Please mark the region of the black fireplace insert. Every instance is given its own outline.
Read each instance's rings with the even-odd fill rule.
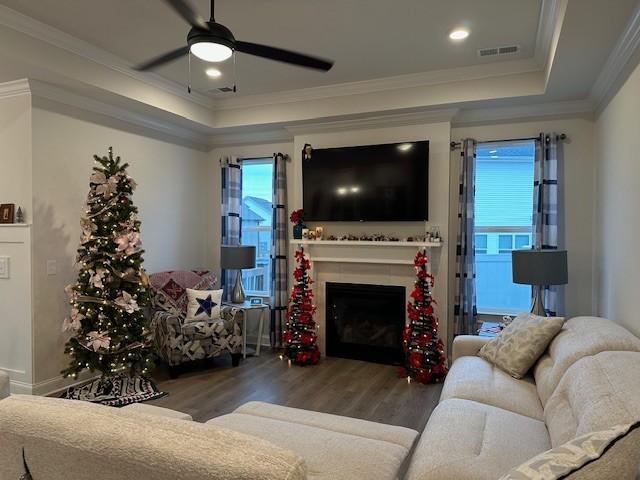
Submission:
[[[363,284],[337,283],[330,282],[326,284],[326,311],[327,355],[337,357],[363,360],[387,364],[402,364],[402,332],[405,320],[406,291],[404,287]]]

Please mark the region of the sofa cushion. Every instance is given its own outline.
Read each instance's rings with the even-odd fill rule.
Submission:
[[[140,414],[165,417],[184,420],[187,421],[192,421],[193,419],[191,415],[179,411],[157,406],[146,403],[133,403],[122,407],[123,410],[134,411]]]
[[[594,356],[586,357],[577,362],[569,368],[545,407],[545,418],[553,446],[559,446],[578,436],[594,431],[604,430],[620,424],[627,424],[640,420],[640,352],[603,352]]]
[[[131,479],[142,480],[201,480],[205,478],[226,479],[302,480],[306,478],[304,462],[298,455],[261,439],[225,429],[182,420],[150,415],[141,415],[137,412],[107,407],[86,402],[50,398],[23,396],[13,396],[0,401],[0,479],[18,479],[23,473],[23,448],[27,464],[34,479],[61,480],[72,479],[111,480]]]
[[[633,424],[616,426],[610,429],[591,433],[575,438],[560,446],[542,453],[530,459],[512,470],[499,480],[558,480],[562,479],[573,480],[600,480],[611,478],[618,480],[635,480],[640,460],[640,422]]]
[[[449,399],[440,403],[433,412],[414,452],[406,478],[408,480],[458,480],[463,479],[486,480],[494,480],[528,459],[550,448],[550,440],[544,423],[538,420],[502,409],[468,400],[458,399]]]
[[[183,318],[187,312],[187,306],[188,300],[186,290],[188,288],[196,290],[212,290],[217,282],[215,275],[209,271],[205,270],[195,270],[193,271],[168,271],[155,273],[149,276],[151,299],[154,310],[158,310],[165,311]]]
[[[307,466],[307,475],[309,479],[343,480],[395,479],[400,477],[405,463],[418,433],[414,430],[356,419],[257,402],[251,402],[242,406],[231,414],[215,418],[207,422],[207,425],[218,425],[225,428],[257,436],[283,447],[294,451],[304,459]]]
[[[625,351],[640,351],[640,340],[622,327],[607,319],[596,317],[575,317],[566,321],[562,329],[551,342],[546,354],[542,356],[535,366],[533,371],[540,399],[544,406],[569,367],[580,359],[587,356],[610,350]]]
[[[499,367],[515,378],[522,378],[542,355],[553,338],[560,330],[564,322],[564,317],[544,317],[529,313],[522,313],[517,316],[502,332],[482,347],[478,355]]]
[[[527,376],[522,379],[516,379],[482,358],[470,356],[460,358],[454,362],[447,376],[441,395],[441,401],[451,398],[467,399],[501,408],[543,421],[543,411],[532,376]]]

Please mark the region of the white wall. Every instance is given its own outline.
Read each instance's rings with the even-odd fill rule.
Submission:
[[[596,121],[597,185],[597,208],[596,221],[597,235],[595,276],[598,280],[596,291],[599,314],[622,324],[640,336],[640,316],[637,302],[640,282],[640,256],[638,248],[640,236],[640,217],[638,213],[640,202],[640,150],[637,145],[640,132],[640,65],[630,76]]]
[[[568,138],[562,144],[563,154],[559,173],[563,180],[558,192],[562,206],[559,212],[560,225],[564,224],[564,228],[560,230],[560,247],[568,250],[568,259],[569,283],[563,288],[565,300],[564,315],[569,316],[592,314],[595,310],[595,304],[593,296],[593,217],[595,208],[593,190],[595,181],[594,128],[593,120],[576,118],[572,119],[544,120],[453,128],[451,137],[457,141],[463,138],[474,138],[479,141],[501,139],[524,138],[536,136],[541,132],[550,132],[565,133]],[[452,153],[452,169],[451,182],[452,202],[457,202],[456,198],[460,164],[459,159],[459,149]],[[457,233],[457,223],[454,218],[458,213],[453,210],[451,238],[455,238]]]
[[[0,203],[16,203],[16,210],[20,205],[26,214],[25,221],[30,222],[31,214],[31,102],[31,96],[28,92],[17,95],[0,98]]]
[[[10,273],[9,278],[0,278],[0,368],[10,374],[13,390],[18,385],[26,386],[32,383],[31,331],[32,327],[31,264],[32,247],[31,242],[31,229],[30,225],[16,226],[0,225],[0,256],[8,258]],[[21,206],[26,215],[25,221],[31,222],[31,95],[20,85],[27,85],[22,82],[14,82],[15,93],[6,93],[0,100],[0,203],[15,203],[16,207]]]
[[[88,178],[94,165],[93,154],[106,155],[109,146],[130,165],[129,172],[139,185],[132,199],[138,208],[142,226],[145,267],[149,273],[170,269],[212,268],[215,264],[216,241],[219,236],[215,221],[216,189],[215,169],[211,167],[208,154],[132,132],[130,126],[117,124],[110,120],[82,114],[48,104],[46,109],[39,107],[33,109],[33,193],[34,227],[33,281],[35,294],[34,313],[34,380],[36,384],[55,385],[60,371],[69,361],[63,354],[63,346],[67,338],[61,331],[61,322],[69,311],[63,287],[74,281],[77,273],[74,262],[80,234],[79,220],[88,189]],[[46,260],[56,260],[57,276],[46,275]]]

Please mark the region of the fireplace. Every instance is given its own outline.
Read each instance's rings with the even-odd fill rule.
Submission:
[[[406,287],[326,282],[326,352],[328,356],[356,359],[388,364],[400,364],[402,360],[402,333],[405,317]]]

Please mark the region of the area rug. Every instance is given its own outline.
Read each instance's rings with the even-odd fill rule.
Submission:
[[[69,388],[60,398],[86,401],[114,407],[122,407],[134,403],[144,402],[163,397],[166,393],[159,391],[156,385],[149,379],[138,376],[134,377],[124,376],[118,376],[110,378],[102,379],[97,379],[86,384]]]

